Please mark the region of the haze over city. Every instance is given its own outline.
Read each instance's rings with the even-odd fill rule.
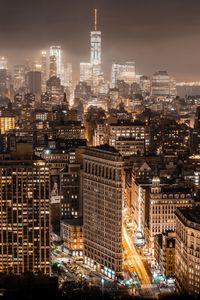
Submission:
[[[200,2],[181,0],[119,0],[80,0],[30,0],[8,1],[0,0],[0,299],[29,299],[87,300],[96,299],[106,300],[163,299],[190,296],[192,300],[200,298],[200,62],[199,58],[200,42]]]
[[[11,0],[1,0],[0,23],[0,38],[1,42],[0,55],[6,55],[10,64],[23,63],[26,58],[38,58],[40,50],[56,43],[62,46],[66,61],[72,62],[74,71],[74,79],[78,80],[79,62],[88,60],[89,44],[89,37],[88,32],[93,28],[93,10],[96,6],[98,10],[98,26],[102,33],[102,61],[106,76],[110,79],[111,64],[113,60],[120,61],[135,61],[137,73],[142,74],[152,75],[155,70],[167,69],[177,81],[199,81],[199,75],[200,63],[199,59],[200,39],[199,31],[200,23],[199,15],[200,9],[200,4],[198,0],[163,0],[141,1],[133,0],[119,1],[105,0],[99,1],[83,0],[68,1],[62,0],[53,1],[43,0],[21,0],[17,1]]]

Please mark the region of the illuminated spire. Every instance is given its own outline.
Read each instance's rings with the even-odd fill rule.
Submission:
[[[94,11],[95,15],[94,18],[95,16],[94,23],[94,30],[97,31],[97,10],[96,7]]]
[[[90,60],[91,64],[96,65],[101,64],[101,31],[96,31],[98,30],[97,25],[97,10],[95,7],[94,12],[94,20],[93,29],[90,33],[90,43],[91,47],[90,56]]]

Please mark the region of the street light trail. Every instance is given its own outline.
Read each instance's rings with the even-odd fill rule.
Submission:
[[[151,280],[145,268],[142,260],[140,256],[137,252],[134,245],[127,232],[125,225],[123,225],[123,245],[130,257],[132,262],[134,265],[137,273],[143,285],[144,284],[151,284]]]

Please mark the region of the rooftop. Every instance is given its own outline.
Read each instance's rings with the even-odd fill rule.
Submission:
[[[107,144],[103,144],[105,145],[101,145],[94,147],[87,147],[87,148],[84,154],[85,155],[94,156],[92,157],[100,158],[108,160],[116,161],[120,162],[124,160],[123,159],[119,151],[115,148],[114,147]]]
[[[145,126],[147,125],[143,122],[139,120],[132,121],[128,120],[117,120],[117,123],[111,123],[108,125],[113,126]]]
[[[61,221],[63,223],[67,225],[79,226],[83,225],[83,219],[81,218],[72,218],[74,219],[70,218],[72,219],[65,219]]]
[[[184,193],[191,194],[191,188],[187,187],[177,186],[170,185],[172,186],[162,186],[161,188],[161,192],[164,193]]]
[[[163,70],[158,70],[160,71],[156,71],[154,74],[154,76],[157,75],[166,75],[164,76],[168,75],[167,71]]]
[[[186,218],[188,222],[189,221],[200,225],[200,206],[194,206],[196,207],[187,208],[183,208],[179,209],[181,215]]]
[[[102,144],[104,145],[100,145],[95,147],[90,148],[93,149],[100,150],[106,152],[112,153],[119,154],[119,151],[115,148],[114,147],[109,145],[110,144]]]

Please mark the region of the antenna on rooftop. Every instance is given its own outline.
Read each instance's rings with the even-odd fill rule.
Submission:
[[[94,30],[97,31],[97,10],[95,7],[94,14]]]

